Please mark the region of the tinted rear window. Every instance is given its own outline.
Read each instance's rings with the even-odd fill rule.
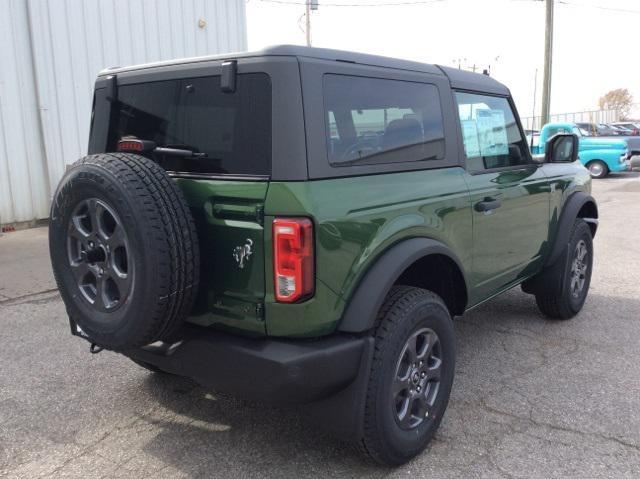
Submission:
[[[269,76],[262,73],[238,74],[235,93],[221,92],[219,76],[184,79],[125,85],[118,87],[118,104],[112,124],[109,149],[116,150],[118,140],[125,138],[135,138],[154,141],[158,147],[190,150],[194,152],[193,157],[180,157],[173,155],[155,153],[150,155],[168,171],[244,175],[269,175],[271,162],[271,86]]]
[[[392,80],[329,74],[324,76],[324,97],[327,128],[327,142],[330,163],[339,166],[355,163],[367,164],[405,162],[444,158],[444,142],[443,119],[438,90],[435,85]]]

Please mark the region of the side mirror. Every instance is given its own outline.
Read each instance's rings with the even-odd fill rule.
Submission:
[[[545,148],[545,162],[549,163],[562,162],[573,162],[578,159],[579,147],[579,139],[576,134],[560,133],[555,135],[547,141]]]

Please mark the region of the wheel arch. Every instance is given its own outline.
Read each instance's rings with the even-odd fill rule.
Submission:
[[[582,218],[589,226],[593,237],[595,237],[598,224],[598,209],[597,204],[594,198],[586,193],[581,191],[571,194],[566,200],[559,219],[557,227],[557,233],[550,254],[545,263],[546,266],[553,265],[560,256],[568,242],[574,222],[578,218]]]
[[[468,297],[468,289],[463,267],[459,259],[445,244],[430,238],[412,238],[393,245],[369,268],[355,291],[347,301],[344,313],[338,325],[338,331],[358,333],[373,329],[377,314],[387,294],[394,285],[400,284],[419,287],[430,290],[442,297],[452,316],[462,314],[466,308]]]
[[[608,162],[600,157],[596,157],[588,160],[584,163],[585,168],[589,169],[589,165],[596,162],[601,163],[605,169],[604,173],[606,173],[604,176],[609,173],[610,169]]]

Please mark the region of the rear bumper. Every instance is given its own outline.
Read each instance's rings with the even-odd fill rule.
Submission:
[[[344,335],[336,335],[311,341],[245,338],[197,327],[187,329],[184,340],[174,344],[158,343],[139,349],[124,352],[128,357],[154,365],[167,372],[191,378],[204,386],[223,392],[246,398],[284,404],[300,404],[314,402],[331,396],[343,390],[355,380],[360,370],[363,353],[367,347],[367,339]]]

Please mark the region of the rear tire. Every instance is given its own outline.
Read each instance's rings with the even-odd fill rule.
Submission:
[[[449,312],[441,298],[430,291],[406,286],[397,286],[392,289],[379,313],[375,337],[374,354],[365,403],[364,434],[360,445],[363,452],[379,463],[392,466],[403,464],[424,450],[436,432],[447,406],[453,381],[455,364],[455,340],[452,322]]]
[[[569,240],[569,256],[566,266],[561,270],[562,278],[558,283],[562,286],[555,291],[540,293],[536,294],[536,302],[541,312],[551,319],[566,320],[572,318],[582,309],[587,297],[591,279],[593,260],[593,247],[591,231],[587,223],[578,217],[575,222]]]
[[[609,175],[609,171],[608,166],[603,161],[599,160],[594,160],[588,163],[587,168],[592,178],[597,179],[601,179]]]

